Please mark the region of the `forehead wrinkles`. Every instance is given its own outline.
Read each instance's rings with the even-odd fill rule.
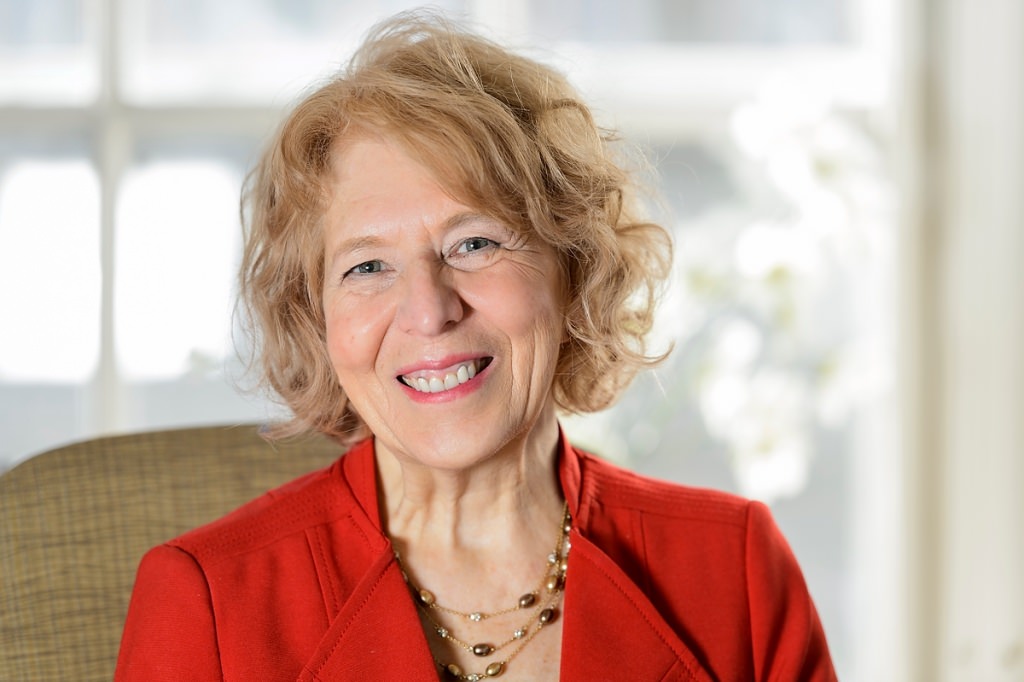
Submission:
[[[441,191],[457,203],[475,208],[481,213],[492,215],[504,215],[508,212],[499,198],[500,191],[494,187],[476,146],[464,144],[461,140],[440,140],[426,131],[413,128],[402,130],[390,130],[385,127],[373,128],[361,123],[355,125],[335,140],[330,149],[329,165],[335,183],[343,178],[340,171],[347,154],[362,142],[378,143],[402,154],[422,169]]]

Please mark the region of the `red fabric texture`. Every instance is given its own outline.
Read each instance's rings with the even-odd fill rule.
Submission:
[[[437,680],[437,672],[410,595],[379,523],[372,441],[364,441],[330,467],[275,490],[221,519],[148,552],[140,565],[126,623],[115,679],[119,681],[204,680],[252,681]],[[765,506],[723,493],[684,487],[635,475],[576,449],[562,439],[558,470],[573,519],[563,618],[561,680],[702,681],[721,680],[828,681],[836,680],[822,627],[796,561]]]

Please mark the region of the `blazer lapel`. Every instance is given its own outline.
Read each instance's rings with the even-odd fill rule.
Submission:
[[[712,678],[693,653],[668,625],[645,595],[613,561],[598,548],[574,530],[570,535],[571,551],[566,582],[560,679],[569,682],[579,682],[606,679],[627,679],[642,682],[653,680],[667,682],[711,682]]]
[[[315,653],[305,665],[298,682],[346,680],[437,680],[437,671],[406,584],[389,548],[381,554],[356,587],[319,643]]]

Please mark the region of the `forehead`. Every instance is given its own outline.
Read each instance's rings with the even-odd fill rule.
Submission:
[[[447,143],[436,140],[430,135],[413,130],[393,131],[387,128],[370,128],[360,123],[355,123],[333,141],[330,151],[330,163],[335,175],[347,165],[357,165],[371,157],[386,157],[390,160],[398,156],[403,161],[413,164],[436,180],[440,179],[448,190],[462,194],[458,189],[469,184],[468,177],[473,175],[474,171],[464,163],[456,149],[457,143]]]
[[[424,220],[443,217],[437,214],[454,211],[461,205],[438,182],[431,171],[413,158],[399,145],[387,139],[373,136],[361,136],[343,141],[333,149],[328,185],[329,199],[327,215],[327,226],[337,229],[395,221],[410,221],[418,216]]]
[[[454,199],[483,213],[510,217],[501,192],[494,184],[487,167],[493,161],[481,157],[475,143],[426,131],[411,129],[399,131],[374,127],[361,123],[353,123],[348,129],[335,139],[330,152],[330,182],[336,185],[342,182],[349,183],[356,173],[366,176],[393,172],[393,161],[400,160],[405,170],[413,168]],[[377,168],[381,163],[388,164],[389,169]]]
[[[430,143],[397,134],[357,128],[344,133],[333,143],[325,186],[328,200],[323,223],[323,244],[327,250],[326,256],[340,244],[367,235],[401,237],[409,228],[439,226],[447,229],[481,220],[500,224],[506,230],[525,236],[535,236],[535,230],[525,222],[519,212],[506,205],[486,186],[479,186],[465,176],[474,177],[473,164],[466,165],[446,149],[430,156],[434,148]]]

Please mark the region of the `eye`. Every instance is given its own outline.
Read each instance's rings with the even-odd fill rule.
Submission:
[[[365,275],[378,273],[383,271],[383,263],[378,260],[371,260],[358,264],[345,273],[346,278],[349,275]]]
[[[498,243],[490,239],[482,237],[471,237],[460,242],[453,253],[458,254],[464,254],[483,250],[500,245]]]

